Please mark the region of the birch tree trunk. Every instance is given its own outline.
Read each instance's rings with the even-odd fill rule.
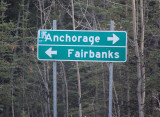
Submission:
[[[79,105],[79,117],[82,117],[82,112],[81,99],[81,84],[80,79],[79,66],[78,62],[76,62],[77,75],[78,81],[78,91],[79,97],[78,101]]]
[[[68,117],[69,104],[68,103],[68,85],[67,81],[65,68],[63,63],[61,62],[63,73],[64,80],[65,90],[65,94],[66,100],[65,98],[66,106],[64,117]]]
[[[82,117],[82,112],[81,99],[81,85],[80,78],[79,65],[77,61],[76,64],[77,75],[78,83],[78,93],[79,97],[78,101],[79,105],[79,117]],[[71,0],[72,8],[72,20],[73,26],[73,30],[75,30],[75,25],[74,12],[74,4],[73,0]]]
[[[119,104],[118,97],[115,87],[114,80],[113,82],[113,88],[115,96],[115,106],[116,104],[115,108],[116,112],[116,117],[120,117],[120,108]],[[117,106],[117,107],[116,108],[116,106]]]
[[[126,78],[127,84],[127,117],[130,117],[130,87],[129,74],[129,67],[128,69],[129,64],[127,62],[126,65],[127,69],[126,72],[126,76],[127,80]],[[126,17],[128,17],[128,7],[126,6]],[[128,4],[128,0],[126,0],[126,5],[129,5]],[[129,56],[128,56],[127,57],[128,61],[129,60]],[[128,55],[128,54],[129,52],[128,50],[127,55]]]
[[[137,63],[137,77],[138,81],[137,90],[138,106],[139,117],[144,117],[144,112],[142,96],[142,79],[143,81],[142,77],[141,62],[141,58],[139,50],[139,48],[137,40],[137,32],[136,27],[137,29],[136,16],[136,11],[135,4],[135,0],[132,0],[133,17],[133,31],[134,35],[133,33],[134,38],[134,42],[136,57],[137,61],[136,59]]]
[[[49,62],[45,62],[43,63],[44,67],[43,70],[44,68],[44,74],[43,78],[44,78],[43,82],[45,87],[45,95],[44,93],[45,101],[45,110],[44,108],[45,117],[51,117],[50,102],[49,94],[50,96],[49,89],[49,72],[48,65],[49,67]],[[38,0],[39,7],[40,13],[41,26],[42,30],[43,28],[46,29],[46,22],[45,22],[47,18],[46,13],[44,6],[45,6],[44,3],[45,5],[45,1]]]
[[[143,0],[140,0],[140,8],[141,22],[141,71],[142,75],[141,73],[142,77],[141,75],[142,79],[142,103],[143,115],[144,117],[144,110],[145,96],[145,71],[144,56],[144,18],[143,7],[144,9],[143,4]]]
[[[107,99],[106,94],[106,80],[105,82],[106,78],[105,80],[104,68],[104,64],[102,62],[102,66],[101,64],[102,68],[103,71],[102,71],[103,85],[103,94],[104,98],[103,96],[104,100],[103,98],[104,102],[104,117],[107,117],[107,103],[106,105],[107,100],[106,97]]]

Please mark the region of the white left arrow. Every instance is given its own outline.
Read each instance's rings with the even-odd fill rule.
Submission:
[[[113,37],[109,37],[108,36],[107,41],[113,41],[112,45],[113,44],[115,44],[118,40],[119,42],[119,37],[118,37],[114,34],[113,33]]]
[[[52,47],[50,47],[45,53],[50,57],[52,57],[52,55],[57,55],[57,51],[52,51]]]

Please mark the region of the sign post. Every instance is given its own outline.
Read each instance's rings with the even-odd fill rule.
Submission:
[[[57,74],[56,76],[57,72],[57,62],[55,61],[53,61],[53,117],[57,117]],[[57,29],[56,20],[53,20],[53,30],[56,30]],[[54,52],[51,52],[51,54],[54,54]]]
[[[113,63],[111,63],[113,62],[109,63],[109,112],[108,117],[112,117],[112,91],[113,87],[112,89],[113,79]],[[111,20],[111,24],[110,28],[113,32],[114,28],[114,21]]]

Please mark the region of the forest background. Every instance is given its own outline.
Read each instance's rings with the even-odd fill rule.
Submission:
[[[43,62],[37,60],[37,33],[38,29],[52,29],[53,24],[53,20],[57,20],[57,29],[62,30],[110,30],[110,21],[114,19],[114,30],[121,31],[127,31],[128,35],[128,55],[126,63],[114,63],[113,86],[113,117],[160,117],[160,0],[1,0],[0,3],[0,117],[51,117],[53,114],[53,95],[52,62],[47,61]],[[57,62],[57,83],[58,113],[58,117],[108,117],[109,75],[109,63],[83,62]]]

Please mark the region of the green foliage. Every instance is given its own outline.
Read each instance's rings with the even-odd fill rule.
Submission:
[[[47,101],[47,96],[50,103],[51,116],[53,112],[52,109],[52,91],[53,87],[52,82],[52,62],[43,62],[37,60],[37,30],[40,28],[52,29],[52,20],[56,18],[58,29],[66,30],[73,30],[72,21],[72,16],[70,0],[59,0],[54,2],[45,0],[40,0],[40,2],[36,0],[4,0],[0,4],[0,116],[7,117],[12,117],[12,100],[14,109],[15,117],[41,117],[43,116],[48,117],[45,113]],[[119,106],[120,111],[120,116],[125,117],[127,116],[128,103],[127,100],[128,83],[129,83],[130,101],[129,100],[130,106],[129,106],[131,115],[137,117],[138,115],[137,93],[136,59],[133,40],[132,3],[130,0],[116,0],[112,1],[100,0],[74,0],[76,30],[110,30],[110,19],[114,20],[115,24],[115,30],[126,30],[128,33],[128,58],[127,63],[114,63],[114,79],[113,102],[113,114],[117,116]],[[144,12],[145,14],[145,50],[146,88],[145,117],[159,117],[159,111],[155,109],[159,107],[158,102],[160,94],[159,86],[160,82],[160,54],[159,47],[160,41],[159,31],[160,25],[159,21],[160,17],[160,2],[153,0],[146,0]],[[108,102],[109,72],[108,63],[79,62],[82,96],[81,100],[83,116],[92,117],[98,116],[103,117],[107,116],[108,112]],[[68,87],[69,117],[78,117],[78,87],[76,66],[75,62],[63,62],[65,71],[62,68],[61,62],[58,62],[57,78],[58,88],[57,87],[58,107],[58,116],[62,116],[66,115],[66,83]],[[138,17],[138,40],[140,40],[140,17]],[[45,82],[48,84],[49,94],[47,91]],[[49,78],[45,81],[44,83],[45,78],[48,74]],[[65,82],[64,77],[65,73],[67,81]],[[139,3],[136,8],[140,8]],[[41,3],[42,11],[40,9],[40,4]]]

